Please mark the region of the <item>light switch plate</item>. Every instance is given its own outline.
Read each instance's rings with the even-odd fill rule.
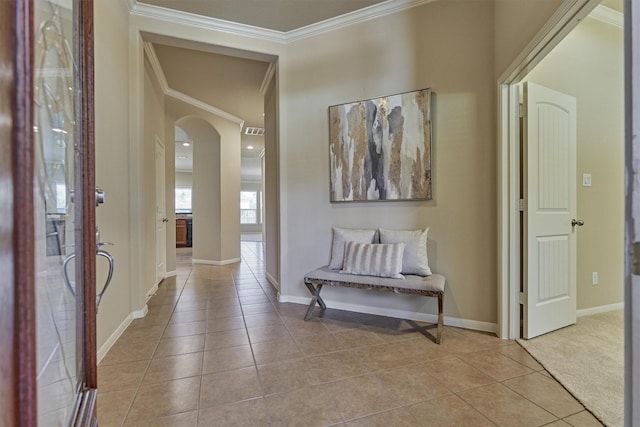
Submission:
[[[591,174],[585,173],[582,176],[582,183],[583,187],[591,187],[592,183],[591,178]]]

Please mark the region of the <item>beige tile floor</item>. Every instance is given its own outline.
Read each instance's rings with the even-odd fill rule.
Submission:
[[[180,250],[177,277],[165,280],[149,303],[149,313],[145,318],[134,320],[99,365],[98,417],[100,426],[466,426],[598,426],[599,422],[516,343],[474,331],[445,327],[442,346],[412,329],[410,323],[397,319],[333,310],[306,323],[303,319],[306,306],[277,303],[275,289],[265,280],[261,242],[242,242],[242,263],[222,267],[191,265],[189,249]]]

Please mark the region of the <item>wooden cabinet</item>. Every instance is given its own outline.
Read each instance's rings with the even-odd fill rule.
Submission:
[[[186,219],[176,219],[176,247],[185,247],[187,243],[187,230]]]

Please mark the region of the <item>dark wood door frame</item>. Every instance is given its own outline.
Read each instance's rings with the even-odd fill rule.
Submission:
[[[0,1],[0,218],[2,222],[0,229],[0,397],[0,424],[9,427],[37,426],[36,318],[35,307],[35,251],[34,208],[33,65],[33,0]],[[80,53],[76,59],[80,72],[76,79],[75,183],[82,183],[84,191],[75,197],[75,217],[83,220],[77,222],[76,252],[79,260],[75,283],[81,283],[79,296],[84,302],[79,318],[82,331],[81,350],[84,360],[83,369],[85,377],[83,390],[76,405],[77,413],[73,425],[92,425],[95,421],[95,412],[97,381],[95,258],[96,253],[95,216],[94,117],[93,97],[94,89],[93,66],[93,0],[74,0],[76,31],[74,35],[75,52]]]
[[[0,1],[0,65],[3,69],[0,75],[0,114],[3,118],[0,123],[0,216],[3,222],[0,232],[0,394],[0,411],[3,415],[3,423],[8,426],[31,426],[37,423],[36,381],[35,300],[33,188],[33,121],[32,12],[32,2],[28,0]]]

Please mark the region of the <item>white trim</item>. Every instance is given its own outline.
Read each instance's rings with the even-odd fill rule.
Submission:
[[[287,38],[286,33],[223,20],[190,13],[137,2],[130,14],[134,15],[164,21],[217,31],[242,36],[269,41],[281,43],[285,43]]]
[[[503,84],[518,82],[522,80],[537,63],[538,63],[569,33],[593,10],[600,0],[566,0],[562,4],[542,28],[500,77],[498,81]]]
[[[145,304],[153,297],[158,290],[159,283],[157,284],[156,284],[151,288],[147,291],[147,294],[145,300]],[[164,281],[164,278],[163,279]]]
[[[303,27],[286,32],[268,29],[224,20],[176,10],[158,6],[141,3],[135,3],[131,11],[132,15],[201,28],[267,41],[285,44],[315,36],[359,23],[382,17],[432,2],[437,0],[388,0],[377,4]]]
[[[166,95],[213,114],[224,119],[226,119],[239,124],[241,130],[245,121],[244,120],[220,109],[183,93],[170,88],[167,80],[152,43],[143,41],[144,51],[163,93]],[[273,64],[271,64],[267,71],[268,73]]]
[[[172,270],[174,271],[169,271],[165,274],[165,278],[167,278],[177,276],[177,270]]]
[[[623,13],[619,12],[615,10],[602,5],[599,5],[591,12],[590,17],[605,23],[623,29],[624,25],[624,20]]]
[[[165,91],[165,95],[184,102],[220,117],[235,123],[239,124],[241,130],[244,124],[244,120],[238,117],[203,102],[183,93],[170,88]]]
[[[425,4],[437,1],[435,0],[388,0],[377,4],[316,23],[297,29],[289,31],[285,33],[285,42],[290,43],[336,30],[356,24],[382,17]]]
[[[585,309],[577,310],[576,315],[577,317],[581,317],[596,314],[604,313],[624,309],[624,302],[612,304],[595,307]]]
[[[360,305],[325,299],[323,300],[329,308],[354,312],[370,314],[432,323],[437,323],[438,315],[410,311]],[[497,324],[493,323],[444,316],[444,325],[493,333],[497,333]],[[278,300],[282,303],[294,303],[308,305],[312,299],[308,297],[290,296],[278,294]]]
[[[144,50],[154,73],[162,91],[166,93],[169,88],[167,80],[154,48],[153,44],[150,42],[143,42]]]
[[[109,351],[132,322],[134,318],[133,313],[130,313],[109,337],[102,346],[98,349],[97,356],[97,363],[99,364]]]
[[[274,77],[276,68],[275,63],[271,62],[266,72],[260,87],[260,91],[261,95],[266,96],[266,93],[270,83],[271,82],[273,77]]]
[[[269,273],[265,271],[265,276],[267,280],[275,289],[279,291],[280,289],[280,285],[276,279]],[[278,293],[278,298],[280,298],[279,294]]]
[[[138,319],[143,318],[148,314],[149,308],[148,310],[148,306],[145,302],[145,305],[141,308],[143,309],[133,311],[131,314],[133,319]]]
[[[208,265],[221,266],[240,262],[242,258],[234,258],[232,259],[225,260],[219,261],[210,260],[198,259],[192,259],[192,263],[195,264],[203,264]]]

